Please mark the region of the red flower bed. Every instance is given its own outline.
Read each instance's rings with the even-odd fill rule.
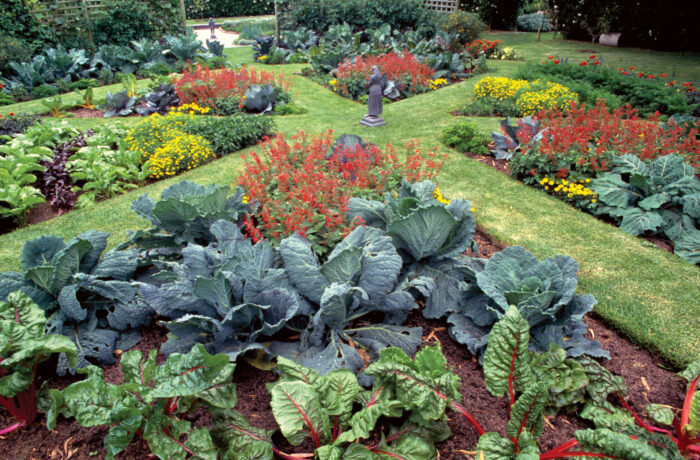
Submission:
[[[687,130],[683,127],[672,124],[667,128],[662,127],[654,116],[645,119],[638,116],[637,111],[628,106],[611,111],[601,102],[596,107],[589,109],[574,104],[564,112],[541,112],[538,116],[542,121],[543,128],[549,129],[539,143],[534,144],[527,152],[514,158],[514,166],[520,176],[527,176],[535,166],[538,176],[544,176],[556,174],[562,179],[572,175],[576,180],[585,177],[594,177],[598,171],[608,171],[612,155],[634,154],[645,161],[673,153],[683,155],[688,163],[700,169],[700,141],[697,137],[698,126]],[[528,134],[524,134],[521,142],[525,143],[529,142]]]
[[[281,134],[260,144],[260,152],[251,151],[245,159],[245,169],[236,182],[242,187],[256,211],[245,219],[245,231],[256,240],[264,238],[278,241],[298,231],[309,240],[317,253],[322,254],[328,251],[360,222],[349,222],[345,215],[349,199],[353,196],[380,199],[385,191],[398,189],[403,178],[411,182],[435,178],[444,158],[432,150],[424,154],[415,140],[404,145],[405,160],[400,161],[394,148],[388,144],[383,151],[374,145],[364,149],[358,148],[354,151],[346,150],[327,157],[333,142],[332,131],[322,135],[312,137],[300,131],[289,143]]]
[[[499,40],[492,41],[481,39],[477,39],[465,45],[466,50],[473,56],[476,57],[483,52],[487,57],[489,57],[498,50],[499,46],[503,44],[503,41]]]
[[[220,69],[212,70],[208,67],[197,64],[194,68],[190,65],[185,68],[181,77],[176,77],[173,81],[182,104],[195,103],[203,107],[210,107],[216,110],[216,102],[221,99],[236,98],[242,106],[246,90],[252,85],[275,85],[286,91],[290,88],[291,82],[285,79],[283,74],[276,75],[272,72],[250,69],[245,66],[239,69]]]
[[[416,94],[428,91],[430,87],[430,81],[434,78],[435,71],[427,65],[421,62],[413,55],[407,52],[399,54],[391,52],[380,56],[359,56],[352,59],[346,59],[334,72],[337,82],[333,86],[335,90],[345,97],[357,98],[362,94],[366,93],[366,85],[371,73],[372,67],[376,65],[381,73],[399,84],[400,91],[406,95]]]

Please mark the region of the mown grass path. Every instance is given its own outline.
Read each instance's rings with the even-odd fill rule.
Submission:
[[[294,79],[293,95],[296,103],[308,109],[307,114],[274,118],[280,131],[289,137],[300,130],[316,133],[332,130],[337,134],[353,133],[380,145],[391,143],[399,148],[410,139],[418,139],[426,149],[436,145],[449,156],[439,177],[441,190],[447,198],[466,198],[473,204],[478,224],[496,239],[511,245],[522,245],[541,258],[562,254],[569,255],[579,261],[579,291],[594,295],[598,301],[595,312],[635,342],[658,353],[679,367],[700,358],[700,269],[683,260],[577,210],[556,199],[512,179],[485,165],[444,147],[439,140],[443,128],[461,120],[449,114],[464,105],[479,77],[429,93],[385,106],[386,126],[372,129],[357,124],[366,111],[365,107],[340,97],[306,78],[294,74],[304,65],[262,66],[283,73]],[[185,179],[204,184],[214,183],[232,185],[243,163],[241,151],[176,177],[37,225],[0,236],[0,269],[18,269],[20,249],[26,240],[46,234],[54,234],[69,238],[92,228],[112,233],[111,246],[125,240],[125,230],[145,227],[146,223],[130,211],[130,204],[142,192],[156,197],[161,190],[176,181]],[[103,123],[134,124],[138,119],[118,120],[74,120],[68,121],[81,129]],[[523,62],[493,62],[494,74],[509,75]],[[248,47],[228,50],[232,62],[252,62]],[[497,128],[498,119],[470,118],[485,132]]]

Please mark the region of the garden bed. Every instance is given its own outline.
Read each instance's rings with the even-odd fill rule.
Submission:
[[[589,329],[588,337],[598,339],[611,354],[611,359],[599,361],[611,372],[624,378],[628,388],[628,404],[639,414],[645,413],[644,407],[651,402],[678,408],[682,405],[685,386],[683,379],[671,372],[668,364],[647,351],[639,348],[594,316],[585,318]],[[505,433],[505,423],[508,417],[508,405],[506,400],[494,397],[486,390],[482,368],[477,359],[464,346],[453,341],[447,333],[445,321],[427,320],[417,311],[408,316],[407,326],[423,326],[423,346],[440,343],[449,365],[461,379],[462,404],[479,421],[486,431]],[[83,460],[105,457],[103,439],[108,430],[106,426],[86,428],[61,417],[54,430],[48,433],[43,421],[3,437],[0,443],[0,456],[20,460],[39,458]],[[270,396],[264,385],[277,379],[275,371],[263,371],[253,367],[243,360],[239,360],[234,376],[238,397],[237,410],[242,413],[257,427],[274,430],[277,426],[270,407]],[[478,435],[463,417],[453,414],[449,421],[452,436],[437,445],[440,460],[460,460],[468,458],[478,440]],[[571,414],[546,417],[544,433],[540,438],[540,446],[543,451],[572,438],[574,431],[591,426]],[[166,329],[155,324],[144,331],[142,341],[134,348],[145,353],[158,348],[166,341]],[[121,459],[154,458],[145,442],[137,437],[117,458]],[[503,247],[478,228],[474,239],[479,243],[481,257],[488,258]],[[288,453],[312,452],[313,446],[307,443],[295,448],[287,444],[281,436],[275,436],[276,446]],[[124,380],[118,360],[114,365],[104,367],[105,380],[116,384]],[[205,410],[198,410],[187,417],[196,428],[211,424],[211,416]],[[53,387],[63,389],[80,377],[54,377],[45,379]],[[55,368],[55,359],[43,363],[39,370],[44,376],[52,374]],[[3,409],[0,413],[0,426],[9,426],[13,421]],[[159,353],[157,363],[162,363],[166,358]]]

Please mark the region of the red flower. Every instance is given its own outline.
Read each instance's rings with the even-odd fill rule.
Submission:
[[[651,75],[647,75],[648,80],[649,79],[653,79],[654,77],[654,76],[650,74]]]
[[[625,75],[629,75],[629,72],[627,71],[623,71],[622,74]]]
[[[568,169],[564,168],[563,168],[558,171],[557,176],[558,178],[562,178],[562,179],[567,177],[569,173]]]
[[[596,55],[594,54],[592,55],[591,56],[590,54],[589,59],[595,59],[596,57]]]
[[[689,89],[689,92],[691,92],[695,90],[695,88],[691,86]]]
[[[548,58],[550,60],[554,59],[554,56],[553,55],[549,55]]]
[[[667,84],[670,86],[674,86],[675,82],[676,81],[672,81]]]
[[[553,62],[555,63],[553,64],[559,64],[560,62],[560,60],[559,59],[555,59]]]
[[[623,68],[621,67],[619,68],[618,69],[619,72],[623,72]]]
[[[635,70],[635,67],[629,67],[628,70],[631,71]]]
[[[15,116],[15,113],[14,112],[10,112],[9,115],[10,116]]]
[[[644,73],[642,72],[640,72],[636,74],[638,75],[636,76],[640,77],[644,77]]]
[[[661,73],[660,76],[661,78],[665,78],[666,76],[666,74],[665,73]]]
[[[600,60],[596,60],[593,64],[594,65],[600,65]]]
[[[585,66],[587,65],[587,61],[582,61],[581,63],[580,61],[580,66]]]
[[[682,83],[682,85],[683,86],[687,87],[691,85],[691,83],[689,82],[686,82]]]
[[[530,171],[530,175],[533,176],[535,176],[537,173],[537,169],[531,169]]]

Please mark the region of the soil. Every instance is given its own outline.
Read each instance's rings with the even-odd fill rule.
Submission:
[[[628,403],[639,414],[643,416],[646,404],[653,402],[679,409],[682,405],[686,382],[673,373],[669,365],[649,352],[636,346],[594,316],[588,316],[589,338],[596,339],[611,353],[611,359],[600,361],[611,372],[624,378],[628,387]],[[108,431],[107,427],[84,428],[60,416],[54,431],[48,432],[45,428],[45,420],[42,415],[38,422],[0,438],[0,458],[20,460],[90,460],[104,458],[103,438]],[[417,310],[408,317],[407,325],[423,327],[425,345],[440,343],[450,366],[461,379],[462,404],[486,431],[495,431],[504,435],[508,412],[506,398],[495,398],[486,390],[482,369],[477,360],[465,347],[450,338],[444,320],[426,320]],[[263,371],[253,367],[243,359],[237,364],[234,380],[237,386],[238,404],[236,409],[248,417],[253,425],[267,429],[275,429],[276,424],[270,408],[270,397],[265,385],[277,379],[274,371]],[[440,460],[457,460],[472,459],[478,435],[463,417],[452,412],[448,413],[451,437],[437,445]],[[572,438],[576,430],[589,427],[588,423],[571,413],[547,417],[544,432],[540,440],[541,451],[548,450]],[[157,349],[166,339],[167,330],[155,323],[144,331],[142,341],[134,348],[146,353],[152,349]],[[123,460],[153,458],[145,442],[137,436],[126,450],[116,457]],[[477,228],[474,239],[479,243],[480,257],[487,258],[504,247]],[[307,443],[294,449],[281,436],[275,435],[274,439],[278,448],[288,453],[312,452],[313,447]],[[197,410],[187,417],[196,428],[211,425],[210,415],[204,410]],[[105,380],[117,384],[123,377],[118,362],[104,368]],[[79,379],[78,375],[50,379],[50,387],[62,389]],[[39,368],[39,380],[44,381],[53,374],[55,362],[48,361]],[[4,409],[0,409],[0,427],[10,426],[14,421]],[[166,358],[160,352],[156,360],[161,364]]]
[[[74,118],[104,118],[104,110],[95,109],[80,108],[76,109],[72,109],[67,112],[72,113]]]
[[[464,155],[472,159],[474,159],[495,169],[509,176],[510,176],[509,161],[507,160],[497,160],[492,156],[483,155],[471,153],[464,153]]]

